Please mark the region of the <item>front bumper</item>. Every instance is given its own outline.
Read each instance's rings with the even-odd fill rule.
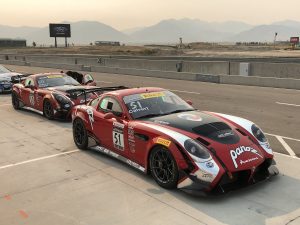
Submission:
[[[12,91],[12,85],[10,84],[0,84],[0,93],[8,93]]]
[[[207,173],[199,172],[200,168],[196,173],[186,174],[186,179],[178,185],[178,188],[186,192],[199,195],[216,194],[222,194],[238,189],[257,183],[279,174],[275,161],[272,159],[266,159],[261,165],[257,167],[254,171],[250,169],[230,173],[220,170],[218,175],[214,177],[214,176]],[[208,180],[203,180],[203,173],[206,177],[211,177],[211,182]]]

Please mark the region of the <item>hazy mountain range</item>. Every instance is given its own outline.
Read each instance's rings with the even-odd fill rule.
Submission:
[[[271,24],[254,26],[249,24],[237,21],[229,21],[220,23],[214,22],[207,22],[196,19],[171,19],[164,20],[154,25],[147,27],[140,27],[119,31],[108,25],[94,21],[83,21],[71,23],[71,28],[72,38],[69,39],[69,43],[82,44],[88,44],[95,41],[118,41],[128,43],[177,43],[181,36],[184,42],[223,42],[250,41],[273,42],[275,32],[278,32],[277,40],[286,41],[292,36],[300,36],[300,22],[291,20],[276,22]],[[43,28],[31,27],[15,27],[0,25],[0,38],[22,38],[27,40],[29,46],[34,40],[38,45],[45,44],[53,44],[54,40],[49,37],[49,30],[48,26]],[[60,43],[64,43],[64,39],[58,39]]]

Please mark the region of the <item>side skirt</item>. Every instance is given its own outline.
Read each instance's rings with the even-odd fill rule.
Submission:
[[[114,152],[101,146],[97,146],[95,147],[91,147],[90,149],[101,152],[102,153],[106,154],[115,158],[141,171],[144,173],[145,173],[146,169],[140,165]]]

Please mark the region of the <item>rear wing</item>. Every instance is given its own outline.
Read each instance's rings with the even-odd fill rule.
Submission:
[[[16,84],[16,83],[20,83],[24,80],[29,76],[33,74],[19,74],[21,75],[16,75],[11,77],[11,83]]]
[[[76,99],[80,96],[84,95],[85,103],[86,105],[87,103],[87,94],[90,93],[98,93],[99,95],[105,92],[112,91],[127,89],[128,89],[128,87],[122,86],[116,86],[112,87],[102,87],[87,89],[77,89],[69,90],[68,93],[69,93],[71,98]]]

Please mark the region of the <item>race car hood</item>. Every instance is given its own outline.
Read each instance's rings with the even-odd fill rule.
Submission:
[[[210,114],[198,111],[190,111],[192,112],[177,113],[153,118],[145,119],[143,120],[153,124],[157,124],[164,127],[182,134],[198,141],[203,145],[210,149],[211,153],[215,155],[222,164],[226,166],[229,171],[236,171],[250,169],[259,165],[264,161],[264,155],[260,148],[254,143],[244,133],[238,132],[232,124],[220,118]]]
[[[62,85],[64,86],[59,86],[51,87],[47,88],[47,90],[52,91],[57,91],[61,92],[68,93],[72,92],[72,90],[76,90],[80,89],[85,90],[93,87],[87,86],[83,86],[67,85]]]

